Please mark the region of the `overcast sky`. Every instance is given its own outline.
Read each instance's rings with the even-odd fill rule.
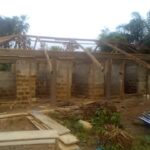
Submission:
[[[141,16],[146,16],[146,12],[150,11],[150,0],[0,0],[0,15],[6,16],[23,15],[27,15],[30,26],[29,34],[50,36],[65,37],[89,38],[97,38],[103,28],[107,27],[114,31],[116,26],[123,23],[127,23],[131,17],[131,12],[136,11],[140,12]]]

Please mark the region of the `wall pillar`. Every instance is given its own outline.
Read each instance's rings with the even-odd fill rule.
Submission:
[[[146,75],[147,77],[146,73],[147,75],[147,70],[143,67],[142,66],[138,66],[138,94],[142,95],[145,94],[146,94],[147,82],[146,84],[147,80],[146,82],[147,78]]]
[[[16,65],[16,96],[17,100],[25,100],[29,101],[31,99],[35,97],[36,85],[36,66],[35,62],[33,62],[29,60],[17,60]]]
[[[111,92],[112,88],[111,90],[112,85],[111,87],[112,81],[110,80],[112,80],[111,76],[112,72],[112,61],[113,60],[110,59],[106,60],[105,65],[105,95],[108,101],[109,100],[111,99],[112,90]]]
[[[87,75],[89,79],[88,88],[88,97],[93,99],[97,99],[104,96],[104,72],[100,71],[102,70],[94,64],[92,63],[90,67],[90,73],[88,74]]]
[[[56,98],[61,99],[69,99],[71,97],[71,93],[72,79],[72,62],[69,60],[57,60],[56,63],[56,76],[57,74],[56,79]]]

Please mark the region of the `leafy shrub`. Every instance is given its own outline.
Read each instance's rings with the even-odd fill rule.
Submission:
[[[102,109],[97,109],[97,110],[91,120],[93,127],[94,128],[98,130],[96,131],[103,131],[103,126],[107,124],[111,124],[116,126],[120,126],[121,124],[121,120],[120,113],[116,112],[109,112],[108,110]]]

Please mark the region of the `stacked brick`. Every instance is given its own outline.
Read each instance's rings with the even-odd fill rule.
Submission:
[[[29,76],[17,75],[16,78],[16,92],[17,100],[30,100],[30,99],[35,97],[36,80],[36,76]]]
[[[71,96],[71,91],[72,75],[72,63],[68,61],[57,61],[56,77],[56,98],[61,99],[69,99]]]
[[[11,97],[11,98],[16,96],[16,91],[15,87],[13,88],[6,89],[4,88],[0,88],[0,97],[3,98],[7,98]]]
[[[36,86],[36,63],[31,60],[27,60],[21,59],[22,60],[17,60],[16,65],[16,96],[17,100],[23,101],[27,101],[28,102],[33,98],[35,98]]]
[[[88,87],[88,97],[93,99],[97,99],[104,96],[104,84],[90,84]]]
[[[65,99],[69,98],[69,97],[70,93],[69,95],[70,91],[68,91],[68,85],[64,83],[57,83],[56,86],[56,97],[59,99]]]

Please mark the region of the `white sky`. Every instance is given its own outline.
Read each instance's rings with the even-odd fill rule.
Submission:
[[[111,28],[109,29],[114,30],[119,24],[126,23],[130,20],[131,16],[131,12],[136,11],[140,12],[141,16],[146,16],[146,12],[150,11],[150,0],[0,0],[0,15],[6,16],[23,15],[27,15],[29,19],[28,20],[30,27],[29,34],[38,35],[52,36],[63,37],[67,37],[90,38],[97,38],[103,28],[106,27]]]

